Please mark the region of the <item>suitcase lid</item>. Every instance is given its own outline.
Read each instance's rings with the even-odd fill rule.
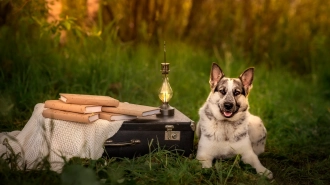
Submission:
[[[193,121],[182,113],[176,109],[175,108],[174,116],[170,117],[158,117],[155,115],[143,117],[138,117],[138,118],[134,120],[124,121],[120,129],[121,130],[133,130],[148,131],[167,130],[167,125],[173,125],[172,130],[175,131],[193,131],[195,130],[195,126]]]

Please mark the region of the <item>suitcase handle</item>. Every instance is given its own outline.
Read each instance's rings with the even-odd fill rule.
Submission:
[[[133,139],[127,142],[122,142],[114,143],[113,140],[106,140],[104,144],[104,146],[128,146],[138,144],[142,143],[141,142],[141,141],[137,139]]]

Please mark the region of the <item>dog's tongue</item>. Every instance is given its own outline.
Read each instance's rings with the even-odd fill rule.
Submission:
[[[230,117],[232,114],[232,112],[228,112],[224,111],[224,115],[227,117]]]

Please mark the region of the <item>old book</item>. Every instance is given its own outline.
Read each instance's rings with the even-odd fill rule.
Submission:
[[[120,114],[131,115],[140,117],[158,114],[160,113],[160,109],[159,107],[155,107],[143,105],[127,103],[120,102],[118,106],[116,107],[102,107],[102,112],[107,112]]]
[[[109,121],[124,120],[132,120],[137,118],[137,116],[127,115],[121,114],[111,113],[105,112],[101,112],[99,117],[101,118],[99,119],[104,119]]]
[[[99,119],[99,114],[97,113],[84,114],[58,110],[54,109],[51,109],[47,108],[49,109],[44,109],[42,115],[44,116],[42,117],[48,118],[61,120],[68,121],[86,123],[91,123],[98,119]]]
[[[90,113],[101,112],[101,107],[103,106],[97,105],[87,105],[71,104],[65,103],[59,100],[49,100],[45,101],[45,108],[51,108],[53,109],[67,111],[79,113]]]
[[[60,93],[60,100],[66,103],[76,104],[87,105],[94,105],[109,106],[113,106],[115,107],[119,105],[119,101],[109,96],[92,95],[80,94],[74,94]]]

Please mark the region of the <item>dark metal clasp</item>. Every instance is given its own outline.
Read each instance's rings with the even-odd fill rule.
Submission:
[[[128,146],[138,144],[142,143],[141,142],[141,141],[137,139],[133,139],[127,142],[120,142],[114,143],[113,140],[106,140],[104,144],[104,146]]]

